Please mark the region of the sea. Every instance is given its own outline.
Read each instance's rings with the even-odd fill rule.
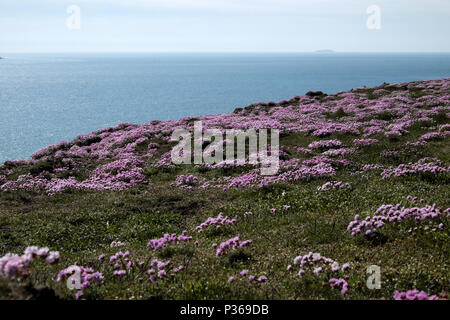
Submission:
[[[32,154],[40,149],[63,140],[69,141],[79,135],[122,123],[144,123],[154,120],[178,119],[182,117],[233,112],[236,107],[243,107],[258,101],[277,101],[304,94],[310,90],[320,90],[326,93],[335,93],[365,86],[376,86],[386,82],[392,83],[443,78],[450,78],[450,53],[295,53],[197,54],[191,53],[143,54],[10,54],[0,52],[0,102],[0,164],[7,160],[29,159]]]

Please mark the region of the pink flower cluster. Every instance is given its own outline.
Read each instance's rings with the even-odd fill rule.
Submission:
[[[128,251],[124,252],[120,251],[111,256],[109,261],[116,271],[114,271],[114,275],[122,275],[126,274],[125,268],[129,270],[132,266],[132,263],[129,258],[130,256],[130,252]]]
[[[378,170],[384,170],[385,167],[383,165],[375,164],[366,164],[368,165],[364,165],[361,170],[363,171]]]
[[[308,148],[313,149],[321,149],[338,148],[342,146],[342,142],[338,140],[319,140],[313,142],[308,145]]]
[[[349,266],[348,262],[340,267],[339,263],[329,258],[324,257],[317,253],[310,252],[306,255],[302,256],[297,256],[294,260],[293,265],[299,265],[303,268],[298,271],[298,276],[301,277],[306,273],[303,267],[314,268],[313,273],[317,275],[325,271],[324,269],[329,265],[331,272],[335,273],[341,270],[344,272]],[[292,266],[290,264],[287,268],[288,271],[292,270]]]
[[[181,233],[183,234],[177,236],[175,233],[171,234],[163,234],[165,235],[161,238],[149,240],[151,241],[147,243],[147,247],[151,250],[160,250],[165,247],[169,244],[177,244],[181,242],[187,242],[193,239],[192,238],[191,236],[187,236],[187,232],[186,230]]]
[[[112,241],[110,245],[111,248],[116,247],[121,247],[125,246],[125,243],[123,243],[119,241]]]
[[[328,182],[319,187],[318,188],[319,191],[326,191],[332,189],[350,189],[352,188],[350,184],[348,183],[344,183],[340,181],[331,181],[329,182]]]
[[[199,182],[198,178],[196,176],[192,175],[179,175],[176,179],[176,186],[180,188],[189,189],[190,189],[194,186],[196,186]]]
[[[228,249],[234,250],[247,246],[253,241],[250,240],[240,241],[239,237],[237,236],[238,237],[231,238],[225,241],[220,244],[216,251],[216,257],[218,257],[225,253]]]
[[[145,261],[140,261],[134,264],[131,260],[129,251],[123,252],[119,251],[110,257],[109,263],[112,265],[114,270],[113,275],[117,276],[121,276],[125,275],[133,269],[133,267],[138,267],[142,273],[145,268]],[[152,283],[156,283],[157,281],[167,277],[168,273],[166,267],[172,264],[171,260],[164,262],[157,259],[152,259],[150,263],[150,269],[148,269],[144,272],[151,277],[149,279]],[[172,274],[174,275],[183,270],[185,266],[180,265],[172,269]],[[99,260],[103,260],[104,255],[99,256]]]
[[[415,207],[409,208],[405,207],[400,204],[394,205],[383,205],[378,208],[374,216],[369,216],[362,220],[359,215],[355,215],[354,220],[349,223],[347,230],[353,236],[363,233],[366,236],[372,236],[378,233],[378,230],[382,228],[387,224],[401,223],[405,221],[419,221],[435,219],[444,215],[450,211],[450,208],[442,212],[441,209],[437,208],[435,204],[431,205],[427,205],[424,207]]]
[[[245,269],[241,271],[239,275],[240,275],[243,280],[246,276],[249,281],[255,281],[262,283],[260,282],[265,282],[269,279],[264,275],[262,275],[257,278],[253,275],[247,275],[249,274],[249,270]],[[235,281],[237,279],[233,276],[230,276],[228,279],[228,283],[231,283]]]
[[[334,133],[344,133],[356,135],[359,135],[360,133],[356,126],[349,124],[334,123],[324,122],[325,123],[321,123],[321,127],[317,126],[314,127],[318,127],[320,128],[314,130],[311,134],[311,135],[319,137],[325,137],[330,135]]]
[[[307,162],[305,161],[303,165],[297,165],[285,172],[281,172],[277,175],[271,176],[262,176],[258,169],[249,172],[237,177],[226,177],[221,180],[228,183],[225,185],[220,185],[224,191],[233,188],[249,188],[256,187],[261,188],[268,185],[278,183],[286,183],[292,181],[304,180],[308,181],[317,178],[332,176],[336,175],[336,172],[331,164],[318,161],[319,162],[311,167],[310,165],[311,161]]]
[[[20,256],[16,254],[7,253],[7,254],[0,258],[0,276],[1,276],[10,280],[16,279],[18,277],[27,277],[29,268],[32,262],[36,257],[41,258],[48,264],[53,264],[59,261],[60,256],[59,252],[55,251],[50,251],[47,247],[40,248],[36,246],[30,246],[25,249],[24,254]]]
[[[98,167],[93,172],[89,178],[81,182],[79,182],[73,177],[63,179],[59,178],[46,178],[48,173],[44,172],[35,177],[30,174],[21,175],[16,180],[8,181],[1,186],[1,191],[26,190],[45,190],[50,197],[66,190],[115,190],[120,191],[139,184],[144,184],[148,183],[147,179],[142,173],[143,169],[138,166],[144,162],[134,159],[120,159]]]
[[[377,139],[355,139],[354,141],[353,139],[353,144],[357,147],[365,147],[373,145],[378,143],[380,141]]]
[[[336,279],[337,278],[333,278],[328,281],[333,289],[341,289],[341,294],[343,295],[347,294],[348,290],[348,284],[346,280],[342,278]]]
[[[114,161],[96,168],[88,179],[79,184],[80,189],[97,190],[116,190],[118,191],[126,189],[139,184],[145,184],[149,182],[143,174],[143,170],[140,166],[144,163],[143,161],[133,157],[134,158],[127,158]]]
[[[329,258],[323,256],[319,253],[317,253],[309,252],[308,254],[301,256],[301,255],[294,258],[293,264],[302,266],[311,267],[317,265],[328,265],[332,266],[332,271],[335,272],[339,271],[339,264],[333,260]],[[342,271],[344,271],[348,268],[348,264],[344,264],[342,267]]]
[[[383,133],[384,131],[381,127],[377,126],[370,126],[365,128],[364,129],[364,137],[368,137],[376,134]]]
[[[384,180],[391,177],[399,177],[408,175],[429,173],[434,175],[441,174],[445,174],[450,172],[450,166],[448,167],[441,166],[442,164],[440,160],[432,158],[424,158],[415,163],[402,164],[395,168],[389,168],[384,170],[381,174]]]
[[[219,214],[216,218],[210,217],[207,219],[202,223],[195,228],[198,232],[202,232],[207,228],[210,226],[214,226],[216,228],[214,229],[219,229],[225,226],[230,225],[234,225],[236,222],[236,218],[231,219],[230,220],[228,216],[224,216],[222,215],[224,214],[220,213]]]
[[[338,262],[331,259],[323,256],[319,253],[308,252],[308,254],[295,257],[293,263],[295,265],[300,265],[300,270],[298,271],[298,275],[301,279],[306,273],[305,268],[311,269],[313,274],[317,276],[323,273],[327,273],[327,268],[329,272],[334,273],[344,272],[351,266],[347,263],[345,263],[341,266]],[[337,288],[341,289],[341,293],[344,295],[348,292],[348,283],[343,279],[330,278],[329,282],[332,288]],[[287,271],[291,271],[293,269],[292,265],[287,265]]]
[[[152,166],[155,168],[173,168],[176,166],[172,163],[171,152],[166,152],[168,153],[163,154],[160,159],[155,163]]]
[[[312,154],[312,150],[308,148],[300,147],[298,147],[294,149],[297,150],[295,151],[302,153],[308,154]]]
[[[150,277],[150,282],[155,283],[159,280],[157,279],[162,279],[166,277],[168,272],[164,269],[168,266],[171,265],[171,261],[163,262],[156,259],[153,259],[150,264],[153,268],[147,270],[147,273]],[[174,270],[175,274],[176,273],[180,271],[184,268],[181,266],[176,268]]]
[[[344,156],[352,154],[356,151],[355,150],[354,148],[342,148],[340,149],[334,149],[328,150],[322,153],[322,155],[327,156],[334,156],[332,157]]]
[[[99,284],[99,285],[103,284],[104,279],[103,274],[99,272],[95,272],[92,268],[88,268],[81,266],[71,266],[67,268],[62,270],[58,274],[56,281],[59,282],[70,276],[74,275],[78,276],[79,283],[73,283],[74,286],[79,284],[79,288],[74,287],[78,290],[75,296],[78,300],[83,294],[83,290],[91,287],[92,283],[95,282]]]
[[[450,135],[450,131],[445,131],[443,132],[430,132],[425,134],[420,137],[420,140],[427,141],[436,140],[444,138],[449,135]]]
[[[428,296],[426,292],[417,290],[418,289],[413,289],[405,292],[401,292],[396,290],[394,293],[394,299],[397,300],[440,300],[436,295]]]

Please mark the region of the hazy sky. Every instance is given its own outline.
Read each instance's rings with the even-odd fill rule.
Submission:
[[[450,51],[450,0],[225,0],[0,0],[0,52],[195,52],[275,52],[312,51],[322,49],[332,49],[338,51]],[[70,4],[80,7],[80,29],[70,30],[67,26],[67,20],[72,15],[66,12]],[[369,29],[367,25],[368,18],[367,7],[377,5],[380,9],[380,29]]]

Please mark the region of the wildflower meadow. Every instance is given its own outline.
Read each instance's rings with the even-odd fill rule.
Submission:
[[[23,299],[45,297],[60,299],[370,299],[425,300],[447,299],[449,294],[450,264],[450,78],[397,84],[383,84],[375,88],[360,88],[331,95],[316,91],[278,102],[258,102],[228,114],[188,117],[173,121],[151,121],[141,125],[126,123],[79,136],[69,142],[64,141],[36,152],[30,160],[8,161],[0,166],[0,299]],[[273,175],[262,175],[258,163],[223,161],[213,164],[173,164],[170,151],[177,144],[170,137],[175,130],[193,131],[195,121],[202,121],[203,129],[226,130],[275,129],[279,131],[279,170]],[[379,275],[367,272],[376,265]],[[202,140],[200,146],[206,148],[211,142]],[[377,286],[371,285],[378,276]]]

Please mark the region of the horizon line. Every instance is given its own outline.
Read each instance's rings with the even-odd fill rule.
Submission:
[[[322,54],[358,53],[363,54],[381,54],[385,53],[394,54],[404,54],[408,53],[415,54],[450,54],[450,51],[339,51],[324,49],[320,50],[310,51],[10,51],[0,52],[0,54],[303,54],[305,53]]]

